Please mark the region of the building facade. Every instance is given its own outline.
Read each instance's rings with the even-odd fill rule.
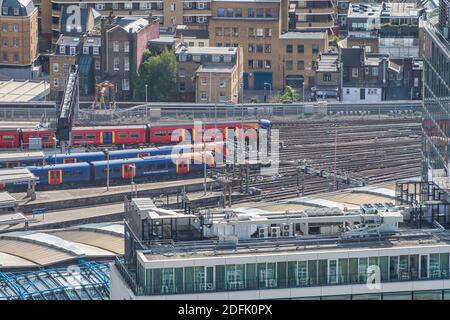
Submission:
[[[32,0],[23,1],[13,0],[4,0],[0,2],[0,21],[1,31],[0,60],[0,74],[15,78],[32,79],[32,67],[38,56],[38,10],[34,5]]]
[[[450,23],[449,19],[450,5],[449,0],[439,0],[439,16],[424,20],[424,50],[423,59],[424,63],[423,106],[423,156],[422,179],[423,183],[422,190],[422,201],[427,207],[434,219],[438,220],[442,217],[448,217],[450,213],[449,206],[450,197],[449,160],[450,152],[448,147],[450,114],[449,110],[450,84],[450,42],[449,29]],[[437,203],[435,207],[426,204],[433,201]]]
[[[289,3],[290,7],[289,8],[291,19],[295,19],[291,26],[297,29],[306,29],[310,31],[314,29],[324,30],[325,29],[331,29],[335,27],[337,23],[337,0],[312,0],[304,1],[290,0]]]

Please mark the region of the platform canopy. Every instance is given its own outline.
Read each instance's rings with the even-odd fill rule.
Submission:
[[[37,177],[26,168],[10,168],[6,169],[0,169],[0,184],[12,183],[19,184],[23,184],[38,180],[38,177]]]

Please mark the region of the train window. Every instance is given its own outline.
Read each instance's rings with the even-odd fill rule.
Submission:
[[[128,135],[127,132],[119,132],[118,135],[118,137],[124,139],[122,138],[127,138]]]
[[[3,141],[13,141],[15,140],[14,136],[8,135],[4,135],[2,138]]]
[[[88,139],[95,139],[96,135],[94,134],[87,134],[86,137]]]
[[[130,133],[131,138],[138,138],[140,136],[139,132],[131,132],[131,135]]]
[[[120,173],[121,171],[121,169],[119,168],[114,168],[112,171],[116,173]]]
[[[156,131],[155,134],[155,136],[166,136],[166,132],[164,131]]]
[[[74,139],[83,139],[83,135],[81,134],[75,134],[74,137]]]
[[[161,170],[166,169],[166,164],[164,163],[159,163],[161,164],[157,164],[157,170]]]

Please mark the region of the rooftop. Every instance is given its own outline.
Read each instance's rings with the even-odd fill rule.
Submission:
[[[357,17],[366,18],[379,18],[381,14],[382,9],[382,5],[378,4],[350,4],[348,13],[348,17],[352,17],[359,18]]]
[[[42,100],[50,91],[50,86],[47,82],[43,81],[17,81],[12,79],[8,81],[0,81],[0,102],[26,102]]]
[[[338,59],[339,55],[336,53],[322,53],[319,60],[318,61],[317,71],[320,72],[336,72],[338,69]]]
[[[232,73],[232,72],[235,67],[235,65],[233,64],[211,64],[213,65],[204,64],[199,67],[196,72],[220,73]]]
[[[383,16],[398,17],[396,18],[405,17],[418,17],[419,15],[420,10],[418,9],[416,4],[414,3],[406,2],[408,3],[400,2],[391,2],[389,3],[385,3],[381,15]]]
[[[181,53],[185,54],[200,55],[205,55],[209,54],[216,55],[236,55],[237,53],[237,48],[231,47],[197,47],[181,46],[176,50],[176,54],[181,54]]]
[[[8,12],[8,16],[16,16],[16,14],[12,11],[15,9],[19,9],[19,15],[22,16],[29,16],[35,9],[35,7],[32,0],[0,0],[0,7],[3,8],[9,8]],[[3,10],[1,10],[0,15],[0,16],[3,15]]]
[[[80,37],[76,36],[70,36],[62,34],[61,35],[57,41],[57,45],[62,46],[76,46],[80,44],[82,39]]]
[[[322,31],[312,32],[297,32],[293,31],[291,32],[287,32],[283,34],[280,35],[280,39],[286,40],[293,39],[325,39],[327,33]]]
[[[131,28],[132,33],[135,33],[139,31],[149,25],[149,21],[148,20],[143,18],[137,17],[125,16],[127,17],[119,17],[116,22],[116,26],[117,25],[121,27],[126,31],[129,32]]]

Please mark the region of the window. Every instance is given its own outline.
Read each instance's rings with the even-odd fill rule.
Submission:
[[[225,15],[225,9],[223,8],[218,8],[217,11],[217,16],[220,17],[224,17]]]
[[[315,53],[319,53],[320,49],[320,46],[317,44],[313,44],[312,47],[312,53],[315,54]]]
[[[254,17],[255,16],[254,9],[250,8],[248,10],[248,15],[246,16],[250,17]]]
[[[2,41],[3,48],[4,47],[8,47],[8,39],[7,38],[3,38]]]
[[[9,14],[8,11],[8,7],[3,7],[2,10],[2,15],[6,15],[5,16]]]
[[[201,60],[201,56],[199,55],[193,55],[192,58],[193,61],[196,62],[200,62]]]
[[[124,5],[124,9],[128,9],[128,10],[133,8],[133,3],[129,2],[125,2]]]
[[[217,27],[216,26],[215,31],[216,36],[222,36],[223,34],[223,29],[221,27]]]
[[[199,2],[197,5],[197,9],[201,9],[200,10],[206,9],[206,4],[203,2]]]
[[[114,41],[113,44],[113,51],[115,52],[119,52],[119,41]]]
[[[353,77],[357,78],[358,76],[358,68],[352,68],[352,77]]]
[[[372,70],[372,75],[374,76],[378,76],[379,72],[378,68],[377,67],[373,67]]]
[[[302,60],[298,61],[297,62],[297,70],[304,70],[304,61]]]
[[[18,46],[19,48],[19,39],[17,38],[13,38],[13,46],[17,48]]]
[[[8,24],[2,24],[2,31],[4,32],[8,32]]]
[[[360,100],[365,100],[365,88],[361,88],[360,91]]]
[[[99,55],[99,47],[95,47],[97,46],[93,47],[93,54],[95,55]]]
[[[69,64],[63,64],[63,74],[68,74],[69,70]]]
[[[8,53],[7,52],[3,52],[2,57],[2,58],[4,62],[8,62]]]
[[[76,48],[74,47],[70,47],[70,52],[69,50],[70,54],[71,55],[76,55]]]
[[[248,47],[248,52],[252,53],[252,51],[253,53],[255,49],[253,44],[249,44]]]
[[[304,53],[304,45],[298,45],[297,48],[297,52],[300,53]]]
[[[253,69],[253,60],[248,60],[248,67],[249,69]]]
[[[60,54],[65,54],[65,47],[64,46],[60,46],[59,50],[60,48],[59,52],[60,50]]]
[[[84,46],[83,49],[83,54],[88,55],[89,55],[89,47],[88,46]]]
[[[265,28],[264,31],[266,37],[271,37],[272,35],[271,28]]]
[[[232,58],[231,55],[225,55],[224,58],[224,62],[231,62],[232,59],[230,58]]]
[[[377,89],[368,89],[368,94],[371,95],[376,95],[377,93]]]
[[[128,53],[130,49],[129,41],[125,41],[124,44],[124,52],[127,52]]]
[[[14,61],[15,63],[19,63],[20,57],[19,53],[15,52],[14,55]]]
[[[124,71],[129,71],[130,69],[130,64],[129,57],[124,57]]]
[[[264,29],[261,28],[257,28],[256,30],[256,34],[259,38],[260,37],[264,36]]]
[[[180,78],[184,78],[185,76],[185,70],[183,69],[179,69],[179,76]]]
[[[256,47],[256,52],[261,53],[263,52],[263,45],[261,44],[257,44]]]
[[[224,30],[224,36],[230,36],[231,34],[231,28],[225,27]]]
[[[54,63],[53,66],[53,71],[54,73],[58,73],[59,71],[59,64],[58,63]]]
[[[223,79],[220,79],[219,82],[219,86],[221,87],[225,87],[226,83],[227,82]]]
[[[239,36],[239,28],[234,27],[233,29],[232,27],[232,35],[235,36]]]
[[[266,44],[265,47],[265,53],[271,53],[271,44]]]
[[[114,2],[112,4],[112,9],[114,10],[118,10],[119,8],[118,3]]]
[[[115,71],[119,71],[120,69],[119,64],[120,66],[119,61],[119,57],[115,57],[114,56],[113,67]]]
[[[286,52],[288,53],[292,53],[293,51],[293,46],[291,45],[287,45],[286,48]]]
[[[200,17],[197,17],[197,23],[206,23],[207,21],[207,17],[202,16],[198,16]]]
[[[95,3],[95,9],[97,10],[101,10],[99,11],[104,10],[105,10],[105,4],[101,3],[97,3],[96,5]]]
[[[96,60],[95,63],[95,70],[100,70],[101,68],[101,66],[100,61]]]
[[[207,95],[205,91],[202,91],[200,94],[200,99],[203,101],[207,100]]]
[[[264,64],[264,68],[267,69],[271,69],[271,60],[265,60]]]
[[[122,79],[122,90],[127,91],[131,90],[130,89],[130,86],[129,79]]]
[[[13,31],[15,32],[19,32],[19,28],[18,24],[13,24]]]
[[[234,10],[231,8],[227,8],[226,12],[226,16],[229,17],[233,17],[234,15]]]
[[[54,78],[53,81],[53,83],[54,87],[58,87],[59,85],[59,79],[58,78]]]
[[[331,80],[331,74],[326,73],[324,74],[323,75],[323,81],[326,82],[332,81]]]
[[[268,17],[273,17],[273,12],[272,8],[266,8],[265,11],[265,16]]]
[[[255,32],[254,28],[249,28],[248,31],[249,37],[254,37],[255,36]]]
[[[204,42],[199,42],[198,45],[200,47],[204,47]]]
[[[179,85],[179,92],[185,92],[185,82],[180,82]]]
[[[14,8],[14,15],[17,16],[19,15],[19,8]]]
[[[419,78],[418,77],[414,77],[414,87],[419,87]]]
[[[257,60],[257,69],[262,69],[263,67],[263,60]]]
[[[140,5],[140,9],[143,10],[150,10],[151,8],[151,2],[141,2]]]
[[[287,60],[286,63],[286,69],[288,70],[292,70],[293,68],[293,62],[291,60]]]
[[[256,11],[256,16],[259,17],[264,17],[264,9],[262,8],[257,8]]]
[[[242,9],[240,8],[236,8],[235,17],[242,17]]]
[[[212,61],[215,62],[220,62],[220,55],[213,55],[212,57]]]
[[[200,80],[201,85],[206,85],[207,84],[207,80],[206,77],[201,77]]]

